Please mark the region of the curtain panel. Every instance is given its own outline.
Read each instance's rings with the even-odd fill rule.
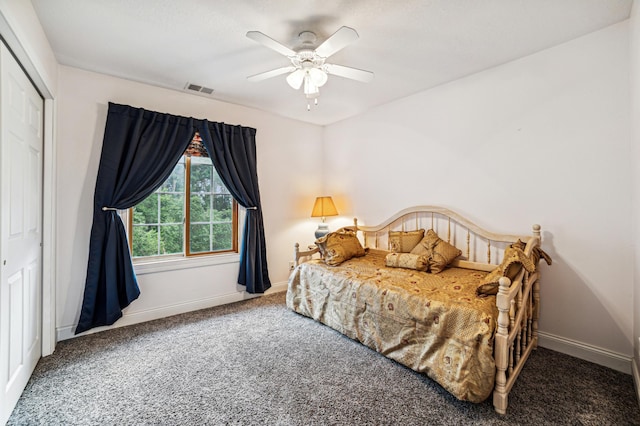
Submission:
[[[271,286],[267,268],[265,238],[257,175],[256,158],[255,129],[205,121],[200,131],[202,140],[220,177],[238,203],[247,209],[241,248],[240,265],[238,283],[246,286],[248,293],[262,293]]]
[[[82,308],[76,334],[98,326],[111,325],[122,316],[122,310],[138,297],[140,292],[134,270],[124,225],[116,210],[131,208],[153,193],[168,177],[189,144],[197,130],[204,134],[203,141],[218,172],[232,194],[240,204],[248,209],[241,249],[241,265],[238,280],[251,293],[261,293],[270,287],[267,266],[264,233],[257,179],[255,148],[255,129],[149,111],[124,105],[109,103],[106,125],[94,197],[94,206],[87,271]]]

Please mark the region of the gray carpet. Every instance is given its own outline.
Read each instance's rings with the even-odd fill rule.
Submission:
[[[490,400],[477,404],[458,401],[430,379],[396,363],[320,324],[287,310],[284,304],[284,292],[269,296],[99,333],[59,343],[54,354],[41,360],[9,420],[8,425],[216,425],[221,424],[252,425],[460,425],[464,424],[485,425],[640,425],[640,413],[631,376],[542,348],[533,353],[512,392],[506,417],[495,414]]]

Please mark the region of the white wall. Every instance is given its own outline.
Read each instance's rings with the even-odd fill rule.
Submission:
[[[10,47],[39,89],[47,99],[55,96],[57,80],[57,61],[30,1],[8,0],[0,0],[0,31]]]
[[[629,22],[630,34],[630,65],[629,72],[631,84],[631,109],[632,139],[632,153],[630,157],[633,170],[633,190],[632,194],[633,204],[633,217],[634,266],[634,296],[633,300],[634,324],[633,338],[634,346],[634,376],[638,397],[640,401],[640,280],[640,165],[639,161],[640,157],[640,41],[640,4],[634,2]]]
[[[552,267],[542,266],[542,301],[540,330],[582,348],[594,346],[628,365],[632,350],[633,284],[631,220],[631,182],[627,21],[570,42],[371,110],[365,114],[325,128],[325,188],[350,203],[347,215],[356,215],[364,224],[375,224],[404,207],[422,204],[444,205],[497,232],[527,234],[534,222],[542,225],[545,250],[554,258]]]
[[[109,101],[177,115],[189,116],[257,128],[258,173],[264,216],[270,277],[274,285],[283,288],[288,276],[288,264],[293,252],[292,242],[308,240],[316,224],[308,217],[314,196],[321,190],[321,176],[316,165],[322,149],[322,128],[251,109],[181,92],[164,89],[68,67],[61,66],[59,71],[57,171],[58,217],[57,224],[57,325],[59,338],[70,338],[79,317],[86,273],[94,189],[107,111]],[[140,275],[141,296],[125,310],[125,317],[116,326],[242,299],[244,287],[237,286],[238,262],[219,265]]]

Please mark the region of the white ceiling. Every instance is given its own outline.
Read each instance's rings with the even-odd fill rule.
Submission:
[[[633,0],[265,0],[31,0],[58,60],[62,64],[182,91],[187,82],[214,88],[211,98],[252,107],[315,124],[326,125],[360,113],[370,108],[515,59],[570,40],[628,18]],[[288,87],[284,75],[257,83],[247,82],[246,76],[289,65],[288,59],[245,37],[246,31],[257,30],[292,48],[296,47],[298,33],[307,30],[315,32],[320,43],[343,25],[358,30],[360,38],[333,56],[329,62],[372,71],[376,76],[372,83],[362,83],[332,76],[320,92],[319,105],[307,112],[305,95]]]

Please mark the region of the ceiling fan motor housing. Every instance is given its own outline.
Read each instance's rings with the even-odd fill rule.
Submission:
[[[317,38],[315,33],[310,31],[303,31],[299,33],[298,37],[300,41],[303,45],[312,45],[316,42]]]

